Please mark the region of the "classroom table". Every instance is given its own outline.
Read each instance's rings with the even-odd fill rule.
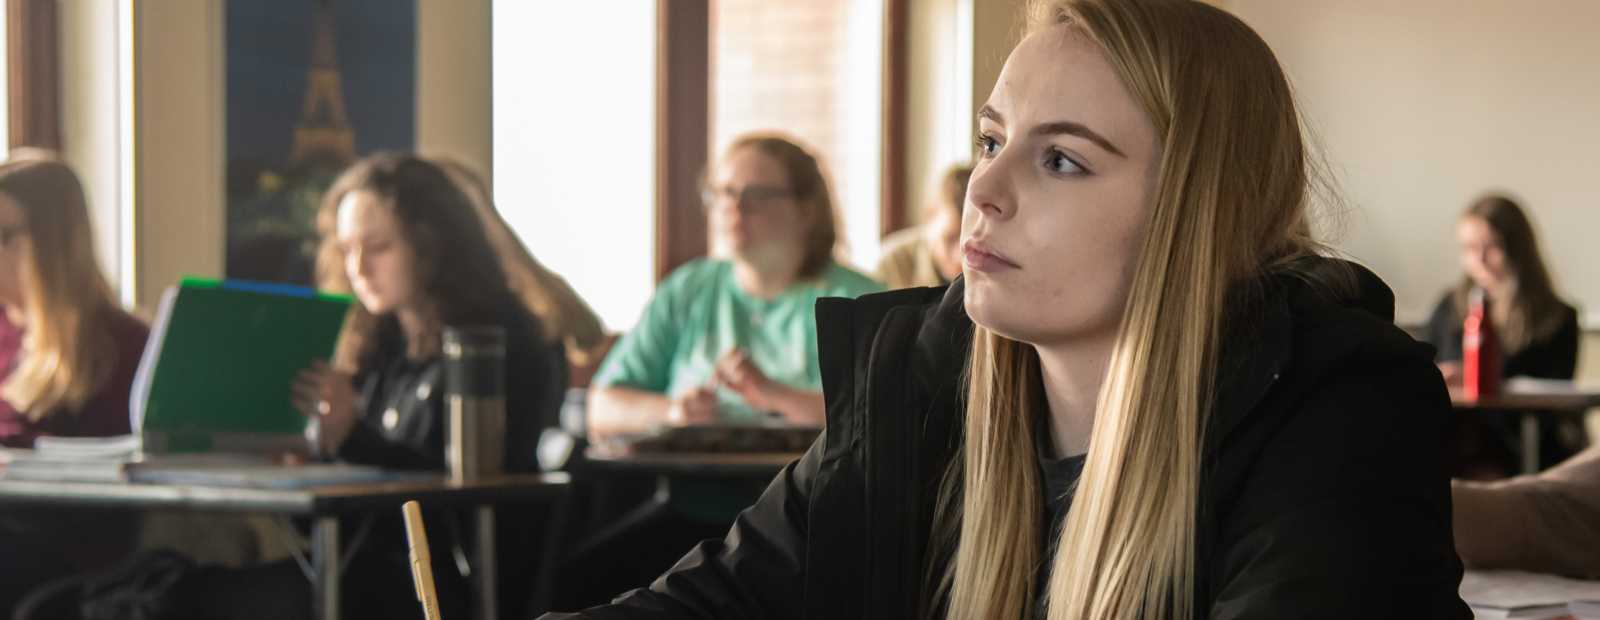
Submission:
[[[403,502],[415,500],[428,507],[477,506],[477,556],[480,569],[473,574],[480,619],[494,620],[498,617],[493,503],[554,497],[564,493],[570,477],[564,473],[503,475],[464,486],[453,486],[446,478],[433,476],[392,482],[326,486],[300,489],[181,486],[129,483],[50,482],[0,479],[0,502],[150,509],[164,508],[275,513],[281,516],[307,516],[313,519],[311,558],[307,559],[297,546],[290,546],[313,585],[313,619],[336,620],[340,617],[339,588],[341,565],[349,559],[340,553],[339,516],[393,511],[397,515]]]
[[[1581,415],[1592,407],[1600,407],[1600,386],[1568,381],[1532,379],[1517,377],[1506,382],[1500,395],[1468,402],[1461,386],[1450,387],[1450,394],[1453,408],[1457,411],[1501,412],[1520,416],[1523,469],[1524,474],[1538,473],[1540,467],[1540,424],[1538,413],[1545,412],[1570,415]]]

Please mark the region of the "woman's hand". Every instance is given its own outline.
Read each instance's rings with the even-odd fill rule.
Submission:
[[[350,374],[336,369],[326,362],[317,359],[311,368],[301,370],[292,385],[292,402],[295,408],[310,417],[320,419],[320,436],[323,453],[334,454],[351,432],[356,422],[355,409],[355,392]]]
[[[1443,362],[1437,364],[1448,386],[1455,387],[1463,384],[1463,365],[1459,362]]]
[[[720,385],[735,391],[753,408],[759,411],[775,411],[780,397],[778,393],[780,386],[769,378],[750,358],[747,352],[741,348],[726,353],[716,364],[713,377],[713,385]]]
[[[759,411],[776,412],[789,422],[797,424],[821,425],[825,417],[825,403],[822,393],[787,386],[771,379],[751,360],[747,352],[741,349],[726,354],[716,365],[713,384],[729,388],[740,394],[751,407]]]
[[[716,419],[717,399],[713,388],[705,387],[697,387],[687,391],[671,401],[666,414],[666,424],[673,426],[679,426],[691,424],[707,424],[714,423]]]

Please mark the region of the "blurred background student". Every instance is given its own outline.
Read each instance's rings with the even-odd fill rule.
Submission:
[[[317,219],[322,236],[317,263],[320,289],[351,292],[355,297],[332,364],[317,362],[292,385],[293,403],[311,419],[312,448],[326,457],[392,469],[443,471],[446,416],[440,337],[445,326],[498,324],[506,329],[506,471],[537,470],[536,447],[541,430],[555,425],[567,381],[566,353],[560,338],[552,338],[514,292],[500,260],[506,239],[489,236],[474,202],[442,167],[416,157],[380,153],[359,161],[343,174],[325,196]],[[292,560],[240,570],[214,568],[193,573],[179,589],[182,609],[196,618],[301,618],[310,612],[310,587]],[[342,607],[346,617],[421,618],[421,611],[413,596],[394,596],[412,587],[404,530],[397,515],[378,515],[344,573]],[[453,559],[457,535],[469,532],[453,512],[429,511],[430,538],[441,607],[447,616],[465,616],[469,613],[467,583]],[[357,524],[349,523],[345,536],[354,536]]]
[[[529,471],[537,468],[534,454],[539,432],[555,424],[567,381],[564,345],[547,337],[543,325],[511,290],[507,274],[471,200],[440,167],[415,157],[381,153],[358,162],[328,191],[318,218],[323,237],[317,264],[320,287],[327,290],[352,292],[357,299],[338,344],[334,365],[320,364],[304,372],[294,386],[294,404],[318,423],[318,448],[345,461],[399,469],[444,470],[444,418],[441,334],[450,325],[501,325],[506,331],[507,471]]]
[[[0,166],[0,306],[0,367],[6,375],[0,386],[0,445],[27,448],[40,436],[90,437],[129,434],[129,391],[149,332],[143,323],[119,308],[93,253],[89,214],[82,188],[74,172],[46,152],[22,148]],[[38,507],[0,506],[0,610],[10,611],[29,590],[53,578],[106,565],[120,558],[132,544],[137,519],[121,511],[73,511]]]
[[[852,297],[882,290],[881,284],[833,260],[840,241],[829,186],[815,155],[789,139],[768,135],[748,135],[735,140],[711,172],[704,199],[710,220],[713,255],[727,258],[694,260],[675,270],[660,286],[637,327],[610,352],[595,378],[590,399],[590,431],[595,435],[643,432],[660,425],[724,422],[746,423],[763,421],[771,412],[792,423],[821,425],[824,413],[813,308],[818,297]]]
[[[1552,379],[1572,379],[1576,368],[1580,335],[1576,310],[1557,295],[1543,259],[1531,224],[1521,206],[1506,196],[1492,195],[1480,199],[1464,212],[1456,227],[1464,276],[1460,283],[1442,296],[1429,321],[1428,341],[1439,349],[1436,360],[1449,383],[1460,384],[1463,322],[1467,313],[1468,292],[1474,287],[1481,287],[1488,293],[1491,317],[1500,337],[1505,357],[1502,369],[1505,377],[1522,376]]]
[[[1548,379],[1572,380],[1576,369],[1580,334],[1576,310],[1558,296],[1542,257],[1532,225],[1522,207],[1506,196],[1489,195],[1472,204],[1458,219],[1456,233],[1464,275],[1460,283],[1441,296],[1427,327],[1427,340],[1437,348],[1436,362],[1449,384],[1458,386],[1462,379],[1462,341],[1469,291],[1476,286],[1485,289],[1489,300],[1489,314],[1500,339],[1503,354],[1502,369],[1504,377],[1524,376]],[[1520,431],[1506,415],[1459,416],[1454,441],[1455,476],[1479,479],[1501,478],[1520,469],[1513,446],[1520,445]],[[1582,434],[1569,420],[1564,433],[1562,424],[1541,424],[1550,431],[1541,440],[1541,457],[1549,466],[1571,456],[1577,448],[1561,436]]]
[[[962,214],[972,170],[970,165],[954,166],[944,174],[934,198],[922,209],[921,224],[889,235],[883,241],[883,254],[874,276],[891,290],[915,287],[934,287],[948,285],[962,271],[962,253],[960,249],[960,237]]]

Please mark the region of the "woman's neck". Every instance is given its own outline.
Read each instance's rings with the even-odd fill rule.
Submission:
[[[1048,419],[1055,459],[1085,454],[1090,446],[1099,395],[1115,344],[1116,335],[1114,329],[1106,334],[1053,345],[1035,347],[1040,359],[1041,376],[1048,409]]]
[[[400,328],[400,332],[405,342],[408,356],[414,358],[425,357],[419,354],[418,348],[420,344],[424,323],[419,309],[412,307],[403,307],[395,310],[395,316]]]
[[[771,256],[753,257],[749,258],[735,257],[733,263],[735,281],[745,293],[760,299],[769,300],[776,298],[798,279],[798,273],[805,256],[798,252],[770,252]]]
[[[18,305],[5,305],[4,308],[5,317],[11,324],[19,328],[25,327],[27,322],[26,312],[24,308]]]

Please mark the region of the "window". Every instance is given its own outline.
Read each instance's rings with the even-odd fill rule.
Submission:
[[[879,255],[884,0],[717,0],[712,3],[712,147],[716,157],[736,137],[750,131],[778,130],[795,136],[817,151],[831,175],[834,199],[841,214],[851,262],[868,269],[875,265]]]
[[[540,261],[565,279],[593,307],[610,331],[629,330],[636,324],[654,289],[654,221],[656,20],[654,0],[495,0],[493,4],[493,189],[496,203],[511,227]]]

